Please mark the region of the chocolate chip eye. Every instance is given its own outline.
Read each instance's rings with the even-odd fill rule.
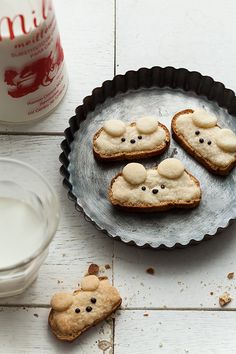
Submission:
[[[200,143],[204,143],[204,139],[202,138],[200,138],[199,141]]]
[[[125,142],[126,139],[125,138],[121,138],[121,142]]]
[[[146,190],[146,187],[144,186],[143,185],[141,189],[144,191]]]
[[[161,189],[165,189],[165,185],[163,183],[161,186]]]
[[[134,138],[133,140],[132,138],[130,141],[131,144],[134,144],[135,142]]]
[[[91,306],[87,306],[86,309],[87,312],[91,312],[92,311],[92,307]]]
[[[158,193],[158,189],[153,189],[152,192],[153,194],[157,194]]]
[[[211,145],[212,142],[210,141],[209,140],[207,144],[210,145]]]
[[[200,131],[198,129],[196,132],[195,130],[195,135],[199,135],[200,133]]]
[[[95,299],[97,298],[91,298],[91,302],[94,304],[95,304],[97,300]]]
[[[76,313],[80,313],[80,309],[78,308],[76,308],[75,311]]]
[[[142,138],[142,136],[138,136],[138,139],[141,140]]]

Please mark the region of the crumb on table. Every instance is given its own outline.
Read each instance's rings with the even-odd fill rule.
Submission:
[[[146,272],[151,275],[154,275],[155,271],[154,268],[150,267],[146,269]]]
[[[229,279],[233,279],[234,277],[234,272],[230,272],[229,274],[228,272],[227,278]]]
[[[99,271],[99,266],[96,264],[90,264],[89,268],[88,269],[88,275],[97,275]]]
[[[212,290],[210,293],[211,296],[214,294]]]
[[[144,317],[148,317],[150,315],[148,313],[144,313],[143,315]]]
[[[225,306],[227,304],[232,300],[229,294],[230,293],[225,292],[224,294],[219,297],[219,303],[221,307]]]
[[[106,264],[105,267],[106,270],[111,269],[111,266],[108,264]]]

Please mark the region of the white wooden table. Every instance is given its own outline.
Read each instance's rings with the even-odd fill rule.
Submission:
[[[183,67],[209,75],[222,82],[231,89],[236,90],[236,66],[235,25],[236,5],[234,0],[221,1],[205,0],[192,1],[186,0],[115,0],[55,0],[56,8],[70,76],[70,87],[64,100],[51,117],[30,127],[14,128],[0,127],[0,156],[17,158],[32,164],[44,174],[55,188],[61,200],[62,214],[60,225],[51,247],[49,256],[41,269],[38,279],[23,295],[0,301],[0,354],[47,353],[109,354],[204,353],[236,353],[236,279],[228,280],[227,274],[236,270],[236,249],[235,224],[210,241],[183,250],[165,251],[145,250],[127,246],[119,242],[114,242],[85,221],[67,198],[66,191],[62,188],[58,159],[63,133],[68,124],[68,118],[73,115],[75,108],[92,89],[116,74],[144,66],[149,67],[153,65]],[[74,289],[91,261],[100,265],[111,264],[111,269],[107,273],[122,294],[123,304],[115,319],[106,321],[90,331],[73,344],[63,344],[55,340],[47,328],[47,318],[49,310],[49,300],[54,292]],[[227,290],[234,300],[221,310],[217,297]],[[146,274],[147,267],[155,268],[155,275]]]

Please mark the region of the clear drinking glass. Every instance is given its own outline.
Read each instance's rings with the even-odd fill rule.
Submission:
[[[34,168],[22,162],[10,159],[0,158],[0,297],[5,297],[15,295],[23,292],[36,278],[40,267],[48,254],[49,246],[56,232],[59,221],[59,204],[58,199],[54,191],[42,175],[37,172]]]

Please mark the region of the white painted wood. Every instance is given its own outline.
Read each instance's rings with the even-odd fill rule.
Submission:
[[[231,89],[236,90],[236,69],[235,64],[236,48],[233,44],[235,40],[234,30],[235,28],[234,22],[236,7],[235,0],[222,1],[204,0],[194,1],[182,0],[178,1],[174,0],[165,1],[157,0],[117,0],[117,48],[116,52],[117,56],[117,73],[123,73],[129,70],[141,67],[151,67],[155,65],[166,66],[171,65],[177,67],[185,67],[191,70],[195,70],[199,71],[203,74],[211,76],[217,80],[221,81]]]
[[[64,343],[57,341],[48,329],[47,321],[49,310],[47,309],[29,308],[0,308],[0,343],[0,354],[32,354],[36,353],[45,354],[60,354],[64,353],[77,354],[93,354],[112,353],[112,320],[105,321],[81,336],[78,340],[72,343]],[[105,343],[107,347],[111,346],[107,351],[103,351],[98,347]]]
[[[70,83],[68,91],[63,101],[52,115],[44,120],[29,126],[8,127],[0,126],[0,131],[55,132],[63,132],[68,125],[68,120],[74,113],[76,107],[81,104],[83,98],[91,93],[94,88],[101,85],[102,82],[113,77],[114,69],[114,2],[110,0],[78,0],[70,0],[68,3],[63,0],[54,0],[63,45],[65,54],[66,63],[68,70]]]
[[[35,283],[22,295],[7,299],[0,299],[1,304],[11,303],[12,304],[48,304],[51,297],[55,292],[62,290],[68,290],[70,291],[74,289],[87,269],[89,264],[93,262],[102,265],[108,264],[112,265],[112,261],[113,241],[100,232],[95,229],[94,226],[85,221],[82,215],[75,210],[72,202],[68,200],[66,191],[62,185],[62,178],[59,173],[60,164],[58,159],[62,137],[50,137],[10,136],[1,136],[0,143],[1,156],[6,157],[12,157],[19,159],[28,163],[35,167],[45,176],[55,189],[59,197],[61,205],[61,219],[58,231],[51,246],[49,255],[40,272],[39,277]],[[110,277],[111,271],[107,272]]]
[[[115,334],[115,354],[188,354],[231,354],[236,352],[236,340],[235,336],[236,316],[236,312],[180,311],[141,311],[121,311],[120,316],[117,316]],[[144,312],[149,315],[146,318]]]
[[[230,87],[236,90],[236,69],[234,63],[236,49],[232,44],[234,40],[234,15],[236,8],[235,2],[231,0],[226,3],[200,0],[196,2],[185,0],[178,2],[174,0],[166,1],[146,0],[117,0],[117,17],[116,24],[117,40],[116,57],[117,73],[123,73],[131,69],[137,69],[144,66],[151,67],[155,65],[166,66],[185,67],[213,76],[216,80],[220,80]],[[235,235],[236,225],[213,240],[195,247],[171,252],[144,250],[115,243],[115,284],[120,288],[124,298],[123,306],[140,307],[203,308],[218,308],[218,296],[227,290],[235,297],[235,280],[229,281],[226,277],[229,272],[236,270],[235,254],[236,244]],[[156,272],[154,276],[148,275],[144,270],[151,266],[155,267]],[[229,306],[235,307],[234,300]]]
[[[236,308],[236,279],[229,280],[226,275],[230,272],[236,272],[236,261],[235,257],[236,243],[235,232],[236,234],[236,224],[215,237],[215,239],[202,243],[194,247],[170,251],[162,251],[143,249],[139,249],[135,247],[129,247],[120,243],[115,243],[114,276],[115,285],[120,289],[124,299],[122,306],[132,308],[141,308],[145,307],[156,308],[219,308],[218,297],[227,290],[235,299],[226,308]],[[152,266],[156,273],[152,275],[147,274],[146,269]],[[209,294],[213,291],[213,295]]]
[[[17,158],[30,163],[41,171],[57,191],[61,204],[61,222],[47,259],[40,271],[38,279],[23,295],[7,299],[0,299],[0,304],[5,305],[0,310],[0,353],[7,354],[57,353],[112,354],[112,348],[103,351],[98,342],[104,340],[112,346],[113,330],[111,321],[95,327],[73,344],[62,344],[53,338],[47,328],[48,308],[41,308],[49,305],[50,298],[57,291],[74,289],[91,262],[101,265],[112,264],[114,245],[114,281],[123,298],[123,307],[115,321],[115,354],[189,353],[202,354],[230,354],[236,352],[235,328],[236,324],[236,311],[218,311],[218,296],[227,290],[234,299],[225,309],[236,309],[236,278],[228,281],[227,274],[236,271],[235,251],[236,247],[236,224],[211,241],[184,250],[164,251],[146,250],[127,246],[119,242],[114,242],[85,221],[67,198],[59,172],[60,163],[58,159],[62,137],[44,136],[19,136],[7,135],[0,138],[0,155]],[[170,0],[166,2],[159,0],[117,0],[117,26],[116,71],[120,73],[143,66],[150,67],[154,65],[184,67],[210,75],[223,82],[232,89],[236,89],[236,72],[234,61],[236,50],[234,44],[234,16],[236,5],[232,0],[223,3],[200,0],[196,2]],[[70,78],[70,86],[64,101],[48,119],[28,127],[0,127],[0,131],[60,133],[68,126],[68,118],[74,114],[74,109],[92,89],[113,76],[114,44],[114,0],[72,0],[65,5],[65,0],[56,0],[55,4]],[[7,307],[7,305],[30,305],[36,308]],[[145,270],[152,266],[156,273],[150,276]],[[105,274],[112,278],[112,269]],[[215,311],[198,311],[210,308]],[[189,311],[183,309],[196,309]]]

